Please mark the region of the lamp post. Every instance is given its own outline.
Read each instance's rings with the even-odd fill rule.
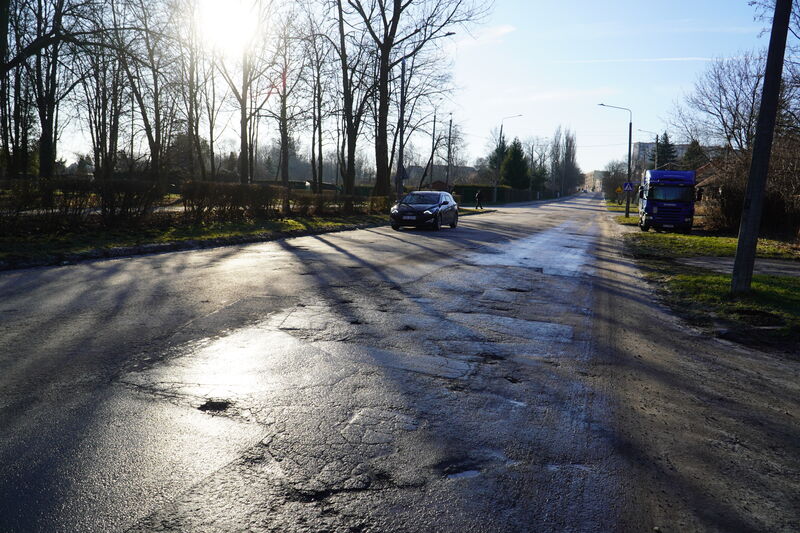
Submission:
[[[655,132],[649,131],[650,130],[636,129],[638,131],[655,135],[655,141],[654,164],[654,170],[658,170],[658,156],[659,138],[659,134]]]
[[[627,182],[631,183],[631,162],[632,140],[632,111],[628,108],[609,105],[600,102],[599,106],[623,110],[630,112],[629,113],[628,159],[627,162]],[[625,216],[626,218],[630,216],[630,191],[626,191],[626,207]]]
[[[498,161],[494,183],[493,192],[492,203],[497,203],[497,189],[499,181],[499,174],[502,161]],[[501,118],[501,123],[499,137],[499,142],[503,142],[503,131],[504,121],[508,119],[516,118],[524,116],[521,114],[517,114],[515,115],[507,116]]]

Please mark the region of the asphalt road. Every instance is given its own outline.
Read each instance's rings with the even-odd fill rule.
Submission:
[[[380,228],[255,244],[0,273],[0,531],[509,531],[550,531],[790,530],[798,524],[798,364],[793,360],[749,352],[702,337],[657,306],[637,271],[619,252],[619,234],[598,199],[585,195],[559,202],[516,207],[462,219],[458,229],[437,232]],[[744,391],[734,405],[716,405],[729,389]]]

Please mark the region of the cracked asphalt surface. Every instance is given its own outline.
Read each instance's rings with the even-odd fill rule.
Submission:
[[[463,218],[457,230],[396,232],[379,228],[256,244],[0,273],[0,531],[412,531],[692,531],[793,531],[798,524],[798,364],[793,360],[749,352],[699,336],[659,307],[629,261],[619,254],[618,233],[597,197],[585,195],[558,202],[500,209],[497,213]],[[755,453],[746,457],[713,447],[721,431]],[[720,412],[713,404],[734,388],[752,394]],[[721,374],[720,356],[729,354],[743,376]],[[664,322],[657,328],[640,324],[643,314]],[[744,490],[740,485],[749,476],[758,483]],[[706,373],[715,379],[691,383]],[[753,424],[754,408],[764,422]]]

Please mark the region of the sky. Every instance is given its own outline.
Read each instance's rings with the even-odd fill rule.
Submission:
[[[503,121],[505,138],[550,137],[559,124],[576,132],[578,162],[583,171],[602,170],[610,160],[627,158],[628,112],[600,107],[598,102],[632,109],[633,117],[633,141],[653,141],[654,135],[637,130],[669,131],[669,120],[676,103],[692,89],[695,80],[711,59],[737,57],[741,52],[766,48],[769,36],[761,34],[766,23],[754,20],[755,10],[746,0],[671,0],[667,1],[615,0],[607,3],[594,0],[496,0],[491,15],[468,32],[460,28],[448,50],[453,61],[456,90],[451,101],[442,104],[465,133],[469,161],[486,153],[492,129],[499,128],[502,118],[519,114],[524,116]]]
[[[550,137],[559,125],[572,130],[577,137],[577,160],[583,171],[602,170],[609,161],[627,157],[628,112],[600,107],[599,103],[630,108],[633,113],[633,141],[652,141],[655,135],[638,130],[657,132],[669,131],[669,119],[678,101],[691,90],[695,80],[713,58],[735,58],[743,52],[766,48],[768,41],[764,21],[755,21],[756,10],[745,0],[669,0],[658,2],[635,0],[494,0],[494,7],[484,20],[468,28],[459,28],[444,49],[452,61],[455,92],[437,108],[440,119],[452,112],[454,123],[460,126],[467,144],[465,158],[469,164],[488,153],[492,130],[498,129],[504,116],[524,115],[503,121],[506,138]],[[73,162],[79,153],[88,153],[89,139],[81,121],[73,120],[59,143],[59,156]],[[234,151],[239,133],[231,126],[224,131],[217,145]],[[671,135],[674,141],[683,141],[675,130]],[[140,149],[146,149],[142,138]]]

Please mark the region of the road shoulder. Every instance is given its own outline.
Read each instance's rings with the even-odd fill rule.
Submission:
[[[624,229],[605,216],[602,236],[597,245],[598,275],[595,283],[594,330],[597,375],[614,399],[616,430],[616,450],[627,474],[620,503],[623,508],[621,531],[750,531],[788,531],[800,529],[798,440],[800,436],[798,397],[798,363],[709,337],[686,325],[658,302],[639,268],[621,252]]]

